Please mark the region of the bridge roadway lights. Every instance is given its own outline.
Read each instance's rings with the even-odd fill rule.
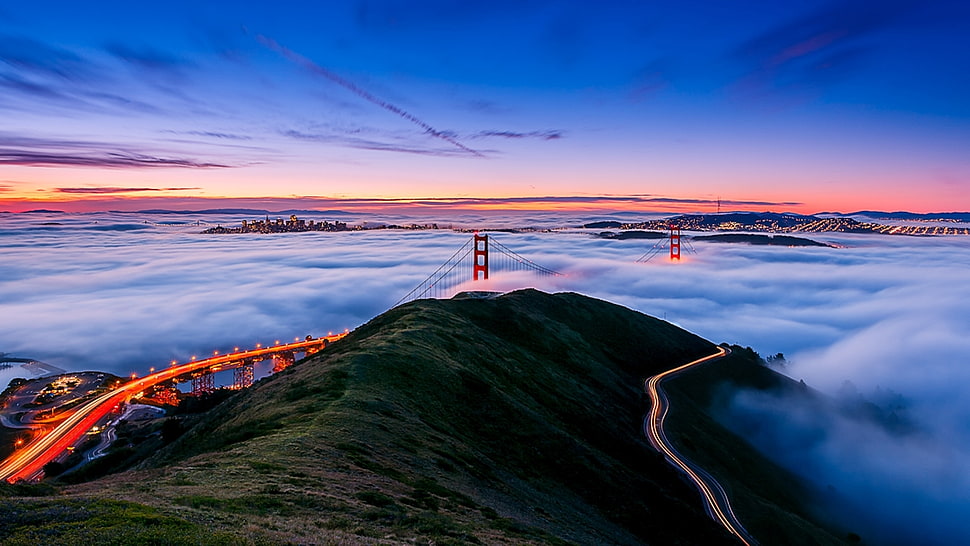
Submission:
[[[80,445],[88,431],[110,412],[118,410],[120,405],[126,398],[164,382],[174,381],[179,377],[192,376],[193,391],[198,393],[214,389],[214,380],[211,368],[229,363],[239,366],[251,365],[252,361],[261,360],[273,352],[284,352],[289,354],[282,359],[293,363],[293,352],[304,352],[308,349],[327,344],[345,336],[347,332],[334,335],[330,333],[329,338],[310,339],[278,347],[245,351],[246,355],[234,355],[216,356],[198,361],[194,358],[180,365],[176,362],[172,366],[126,384],[114,383],[114,389],[100,395],[77,408],[71,415],[45,432],[27,440],[7,458],[0,461],[0,479],[13,483],[19,480],[31,480],[43,475],[43,465],[62,456],[68,446]]]
[[[273,355],[273,361],[274,365],[271,373],[277,373],[287,368],[295,362],[294,352],[290,351],[283,352],[280,352]]]
[[[473,265],[473,281],[478,281],[480,272],[483,280],[488,280],[489,276],[488,251],[488,235],[480,235],[476,232],[474,236]]]
[[[329,345],[329,340],[324,339],[321,345],[317,347],[308,347],[305,352],[305,355],[308,356],[316,353],[325,348]]]

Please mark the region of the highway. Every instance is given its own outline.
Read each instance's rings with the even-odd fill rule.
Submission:
[[[664,455],[666,459],[684,473],[696,486],[700,492],[705,504],[705,510],[709,516],[720,524],[747,546],[752,546],[758,544],[745,529],[732,510],[727,493],[714,477],[679,453],[666,438],[663,426],[669,407],[669,403],[662,387],[663,382],[692,367],[722,358],[731,352],[728,348],[719,347],[717,353],[701,358],[649,378],[645,381],[644,388],[651,401],[651,408],[644,420],[643,429],[652,446]]]
[[[80,406],[68,417],[49,432],[17,450],[0,464],[0,478],[12,483],[21,480],[33,480],[41,476],[44,465],[62,455],[68,447],[76,445],[91,428],[120,404],[136,394],[154,385],[188,373],[229,364],[245,358],[262,357],[285,351],[302,352],[342,338],[347,333],[341,333],[318,338],[291,343],[229,353],[200,360],[195,360],[182,364],[176,364],[141,378],[135,379]]]

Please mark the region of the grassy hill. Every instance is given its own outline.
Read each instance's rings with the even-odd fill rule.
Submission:
[[[417,301],[386,312],[322,352],[235,395],[201,417],[181,423],[188,430],[136,469],[60,490],[70,501],[36,499],[4,501],[16,512],[65,501],[113,515],[128,510],[140,514],[135,530],[157,521],[166,530],[185,528],[185,543],[251,543],[386,544],[407,543],[464,544],[733,544],[733,539],[704,515],[697,493],[651,449],[641,434],[643,378],[713,351],[713,344],[667,323],[613,304],[573,294],[549,295],[529,289],[499,297]],[[742,442],[707,417],[705,404],[686,405],[690,432],[678,441],[712,437],[710,458],[732,458]],[[792,532],[806,538],[822,532],[798,515],[798,494],[791,493],[777,504],[770,492],[759,492],[759,514],[796,518]],[[79,536],[87,522],[105,537],[109,527],[79,516],[68,531],[52,529],[47,537]],[[29,543],[29,528],[0,528],[0,536]],[[771,484],[785,478],[768,465],[761,477]],[[753,453],[745,453],[740,465],[768,464]]]
[[[848,531],[837,532],[819,527],[809,506],[823,502],[820,497],[823,493],[814,489],[800,478],[777,465],[720,424],[731,395],[742,389],[772,392],[794,399],[805,400],[820,407],[826,399],[805,385],[777,373],[763,365],[759,356],[750,349],[733,346],[731,355],[716,363],[692,369],[668,382],[665,387],[672,406],[667,418],[668,438],[687,456],[700,464],[719,480],[730,495],[732,504],[747,529],[764,544],[816,545],[825,544],[845,544],[848,540]]]

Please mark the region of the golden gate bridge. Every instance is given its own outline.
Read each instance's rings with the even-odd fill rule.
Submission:
[[[669,260],[678,262],[681,258],[681,252],[682,246],[690,253],[696,253],[688,238],[682,238],[680,227],[670,224],[668,237],[661,239],[651,248],[636,260],[636,263],[645,263],[669,249]]]
[[[394,307],[417,299],[451,297],[456,287],[468,281],[489,280],[489,272],[507,272],[530,271],[539,276],[546,277],[560,277],[566,275],[540,265],[520,255],[486,234],[479,235],[477,232],[435,271],[397,302]]]
[[[80,406],[63,412],[63,420],[0,463],[0,478],[11,482],[36,479],[43,474],[43,465],[64,456],[68,449],[79,443],[86,432],[103,420],[119,405],[162,383],[191,379],[193,393],[201,394],[215,390],[214,373],[233,370],[233,389],[244,389],[253,383],[254,375],[253,367],[256,362],[273,359],[273,373],[281,371],[294,363],[298,354],[310,355],[347,335],[347,331],[316,338],[297,339],[293,342],[246,350],[237,349],[224,355],[216,351],[211,357],[180,363],[173,361],[170,365],[141,378],[132,375],[131,381],[105,393],[86,397]],[[488,280],[491,272],[530,272],[541,277],[561,277],[565,275],[522,256],[488,235],[476,233],[430,275],[396,303],[394,307],[417,299],[451,297],[458,286],[469,281]],[[669,240],[662,241],[670,251],[670,260],[679,260],[681,245],[680,229],[671,227]],[[658,254],[659,243],[637,261],[644,262]]]

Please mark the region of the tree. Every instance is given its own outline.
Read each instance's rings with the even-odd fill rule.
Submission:
[[[167,444],[173,442],[183,434],[184,430],[180,419],[174,418],[168,418],[162,423],[161,432],[162,440]]]
[[[61,474],[66,470],[65,465],[59,462],[55,461],[51,461],[43,466],[43,470],[46,477],[55,477]]]

